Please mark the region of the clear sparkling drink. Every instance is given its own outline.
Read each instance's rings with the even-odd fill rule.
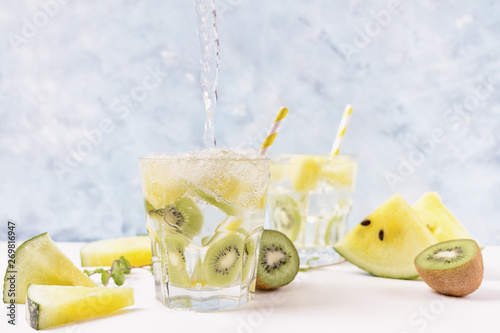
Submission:
[[[353,201],[352,197],[354,189],[357,169],[357,160],[355,156],[349,155],[332,156],[324,155],[273,155],[271,159],[271,179],[269,187],[268,214],[272,227],[286,234],[294,243],[298,251],[302,267],[312,267],[337,263],[342,260],[340,256],[333,248],[334,244],[344,235],[348,216],[351,210]]]
[[[185,308],[200,311],[211,311],[238,308],[254,297],[257,261],[257,248],[264,223],[269,173],[269,160],[249,151],[235,152],[210,149],[203,151],[179,154],[155,154],[140,160],[147,228],[152,243],[153,265],[157,298],[167,306]]]

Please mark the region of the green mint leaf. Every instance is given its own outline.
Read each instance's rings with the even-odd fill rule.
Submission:
[[[121,264],[120,260],[118,259],[116,260],[114,260],[111,267],[110,271],[111,275],[116,271],[122,271]]]
[[[123,273],[127,274],[130,273],[131,267],[130,262],[123,256],[121,256],[119,260],[120,260],[121,267],[123,271]]]
[[[110,278],[112,278],[116,285],[119,286],[123,285],[125,278],[124,274],[129,274],[132,268],[136,268],[138,267],[143,268],[145,266],[132,266],[128,260],[123,256],[118,259],[114,260],[109,271],[102,268],[98,268],[94,270],[90,270],[85,269],[84,273],[90,276],[94,274],[101,274],[101,281],[104,286],[107,286]],[[151,264],[150,269],[151,273],[153,273],[153,268]]]
[[[102,270],[101,275],[101,281],[104,286],[106,286],[109,278],[109,272],[107,271],[105,271],[101,269]]]
[[[125,278],[122,270],[121,269],[113,271],[111,276],[116,285],[119,286],[123,285]]]

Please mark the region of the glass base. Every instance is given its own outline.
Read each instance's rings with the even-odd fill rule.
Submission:
[[[297,249],[300,259],[300,269],[311,268],[315,268],[315,267],[331,265],[343,262],[346,260],[332,248],[307,248],[305,249]]]
[[[165,284],[167,295],[157,294],[157,298],[168,307],[173,308],[178,308],[200,312],[209,312],[236,309],[239,308],[254,298],[254,293],[249,291],[244,291],[240,286],[212,289],[187,289]]]

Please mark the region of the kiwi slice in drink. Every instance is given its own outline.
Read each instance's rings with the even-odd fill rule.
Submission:
[[[294,279],[299,270],[299,266],[300,262],[298,253],[294,245],[286,235],[276,230],[264,230],[261,238],[258,264],[257,269],[257,278],[256,289],[269,290],[278,288],[288,284]]]
[[[237,234],[229,234],[216,242],[207,249],[203,264],[203,277],[207,285],[215,287],[220,287],[229,285],[239,274],[241,272],[244,249],[244,239]]]
[[[214,193],[210,193],[210,191],[201,188],[195,184],[191,182],[186,180],[186,184],[191,191],[193,192],[200,198],[207,203],[218,208],[228,215],[231,216],[236,216],[240,215],[243,211],[243,209],[237,205],[232,203],[220,196],[216,196]]]
[[[162,256],[165,266],[169,283],[182,287],[191,287],[191,279],[186,269],[186,265],[185,248],[188,241],[184,236],[174,233],[166,233],[162,247],[163,251]]]
[[[182,197],[173,204],[168,206],[165,208],[157,210],[149,211],[149,215],[156,219],[158,221],[163,222],[166,227],[174,230],[184,235],[190,239],[199,234],[203,225],[203,216],[199,208],[193,200],[188,197]],[[145,207],[148,207],[147,202]]]
[[[292,242],[296,240],[300,232],[301,228],[301,219],[299,207],[295,200],[294,200],[289,196],[285,194],[277,194],[270,197],[271,210],[272,218],[274,222],[274,228],[288,236]]]
[[[457,239],[438,243],[431,246],[421,252],[415,259],[415,266],[422,279],[433,289],[441,294],[460,297],[470,294],[479,288],[483,278],[484,270],[484,266],[480,248],[474,240],[470,239]]]
[[[245,281],[247,278],[251,268],[252,268],[253,259],[255,254],[256,247],[255,245],[255,241],[251,238],[250,237],[245,240],[244,251],[243,249],[242,268],[242,281]]]

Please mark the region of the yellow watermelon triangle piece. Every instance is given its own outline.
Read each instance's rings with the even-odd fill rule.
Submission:
[[[125,287],[93,287],[71,286],[45,285],[39,285],[31,284],[27,289],[26,319],[29,325],[34,329],[39,330],[72,322],[92,318],[109,314],[115,311],[134,304],[134,289]]]
[[[353,264],[374,275],[389,278],[409,279],[418,277],[418,273],[414,265],[414,259],[424,249],[438,242],[426,226],[420,221],[418,217],[401,195],[395,194],[373,212],[363,221],[355,227],[335,245],[335,249],[345,258]]]
[[[80,251],[82,267],[101,266],[111,266],[114,260],[118,259],[123,256],[134,266],[139,266],[150,265],[152,261],[150,236],[144,235],[139,236],[125,237],[107,239],[90,242],[84,245]]]
[[[441,242],[456,239],[472,239],[471,235],[464,227],[443,204],[438,194],[434,192],[427,192],[412,207],[421,220],[429,229],[439,242]]]

